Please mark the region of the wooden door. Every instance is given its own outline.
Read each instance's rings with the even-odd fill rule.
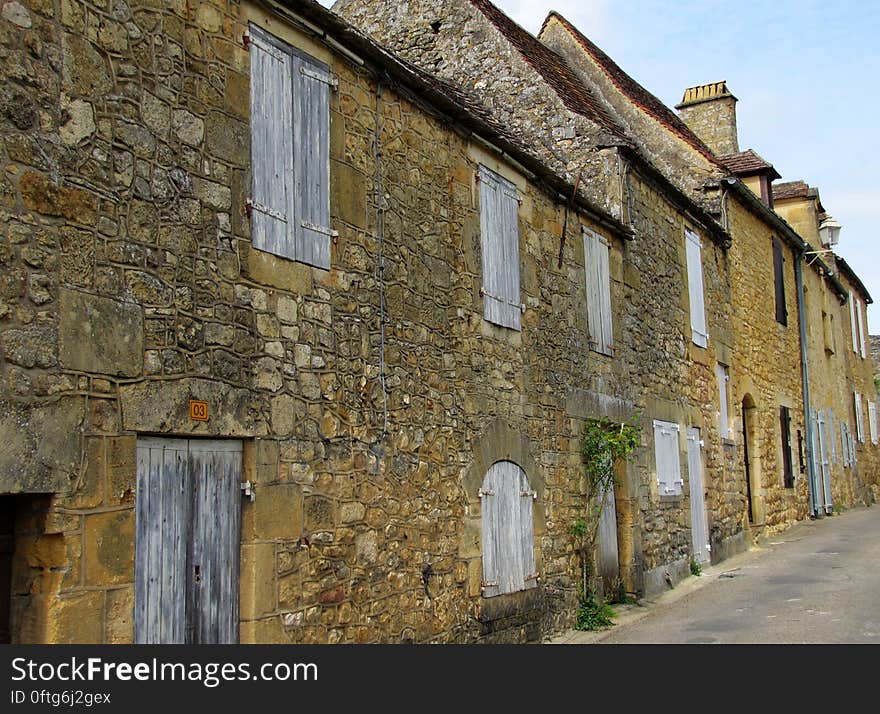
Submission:
[[[609,588],[614,586],[620,575],[618,547],[617,520],[614,486],[613,480],[601,496],[603,503],[597,533],[598,559],[598,572],[602,580],[605,592],[609,593]]]
[[[12,583],[12,564],[14,545],[14,497],[10,496],[0,497],[0,644],[11,644],[11,605]]]
[[[238,641],[238,587],[240,520],[241,442],[152,438],[138,439],[135,568],[135,641],[141,643],[180,644],[234,643]]]
[[[708,527],[703,479],[702,450],[701,433],[699,428],[687,428],[687,446],[691,516],[691,524],[693,556],[698,563],[705,563],[710,561],[710,551]]]

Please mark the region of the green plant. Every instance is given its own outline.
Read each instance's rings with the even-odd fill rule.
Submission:
[[[587,484],[586,505],[582,516],[578,517],[570,527],[569,532],[575,542],[575,549],[580,560],[582,573],[581,592],[584,596],[590,593],[589,578],[594,548],[602,513],[607,500],[606,496],[612,489],[614,481],[614,464],[621,459],[628,460],[639,445],[641,430],[635,421],[619,423],[604,418],[597,420],[587,420],[581,442],[581,452]]]
[[[697,577],[701,576],[702,572],[701,564],[693,557],[690,560],[690,571],[692,575]]]
[[[610,605],[601,601],[597,601],[592,593],[588,592],[585,596],[581,597],[575,626],[576,630],[590,631],[603,629],[612,626],[614,623],[612,619],[614,613]]]

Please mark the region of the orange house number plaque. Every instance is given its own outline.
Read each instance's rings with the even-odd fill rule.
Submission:
[[[208,403],[203,401],[190,400],[189,405],[191,420],[198,421],[208,421],[209,416]]]

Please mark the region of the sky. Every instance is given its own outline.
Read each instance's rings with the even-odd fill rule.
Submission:
[[[671,108],[680,101],[686,87],[724,80],[737,99],[740,150],[753,149],[774,166],[784,181],[802,180],[818,189],[825,209],[843,225],[837,251],[857,273],[877,304],[868,308],[869,333],[880,334],[880,240],[876,240],[875,228],[880,222],[880,125],[880,93],[875,89],[880,72],[880,3],[875,0],[772,0],[680,0],[672,4],[667,0],[493,0],[497,6],[535,35],[550,9],[558,11],[609,55],[626,72]],[[319,0],[328,7],[334,0]]]

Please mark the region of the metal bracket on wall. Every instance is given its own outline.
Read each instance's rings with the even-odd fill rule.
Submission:
[[[240,487],[243,494],[246,497],[253,503],[255,499],[255,495],[252,483],[248,479],[248,481],[240,483]]]

